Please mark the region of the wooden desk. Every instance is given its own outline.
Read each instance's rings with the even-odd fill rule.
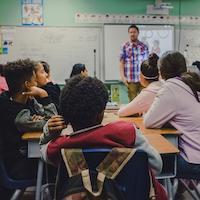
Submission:
[[[152,134],[161,135],[162,135],[173,144],[177,147],[178,147],[178,138],[180,134],[176,129],[169,128],[155,129],[150,129],[145,128],[143,122],[143,118],[141,117],[119,117],[114,113],[105,113],[104,117],[103,122],[104,125],[111,122],[120,120],[130,122],[135,124],[141,131],[144,135]]]
[[[174,153],[178,153],[179,152],[177,148],[166,139],[159,134],[147,134],[145,136],[151,145],[156,149],[157,149],[160,154]],[[43,132],[29,132],[31,133],[27,133],[23,134],[22,138],[23,140],[27,140],[32,143],[35,142],[39,145],[38,143],[40,136],[42,133]]]
[[[104,119],[103,120],[103,124],[105,124],[115,121],[119,121],[119,120],[135,123],[136,127],[137,127],[141,130],[143,134],[162,134],[160,135],[169,134],[179,134],[177,130],[175,129],[170,128],[154,129],[145,128],[143,122],[143,118],[141,117],[118,117],[116,114],[112,113],[105,113]]]
[[[179,153],[179,150],[172,144],[166,139],[163,136],[159,135],[151,134],[147,134],[149,135],[145,135],[145,136],[151,145],[161,154],[175,154]]]

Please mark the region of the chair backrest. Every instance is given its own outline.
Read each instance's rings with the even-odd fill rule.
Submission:
[[[0,159],[0,185],[1,185],[6,188],[11,189],[24,189],[31,186],[35,186],[36,184],[36,180],[15,180],[8,176],[8,175],[5,168],[4,162]]]
[[[148,159],[146,153],[144,152],[137,151],[134,155],[129,161],[118,175],[115,180],[119,187],[120,188],[125,192],[126,199],[129,200],[145,200],[149,198],[150,182],[148,163]],[[84,149],[83,152],[88,165],[90,170],[95,170],[99,163],[104,159],[108,152],[110,152],[110,149]],[[68,176],[67,171],[63,162],[62,161],[58,171],[58,176],[56,188],[56,194],[59,194],[59,191],[62,190],[62,186],[66,184],[68,180]]]

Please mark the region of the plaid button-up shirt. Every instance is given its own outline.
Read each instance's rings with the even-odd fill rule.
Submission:
[[[125,63],[124,70],[124,74],[128,82],[139,82],[140,80],[140,70],[141,64],[144,60],[148,59],[149,51],[147,46],[141,42],[137,40],[137,44],[134,44],[129,41],[130,42],[126,42],[122,47],[120,53],[120,62],[122,59]]]

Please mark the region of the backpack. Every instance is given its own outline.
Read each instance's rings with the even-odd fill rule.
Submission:
[[[119,173],[127,163],[131,159],[134,154],[136,150],[129,148],[113,148],[107,155],[101,163],[97,166],[96,171],[91,171],[88,167],[82,151],[81,149],[62,149],[61,152],[64,163],[68,173],[69,178],[65,185],[62,185],[62,190],[56,192],[60,193],[56,195],[58,200],[125,200],[125,192],[122,187],[121,189],[115,181],[115,179]],[[149,196],[149,199],[154,199],[151,197],[155,197],[155,191],[152,184],[151,184]],[[150,177],[150,182],[152,180]]]

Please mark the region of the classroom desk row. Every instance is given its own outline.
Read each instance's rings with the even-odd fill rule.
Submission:
[[[178,138],[180,134],[176,129],[168,128],[155,129],[145,128],[143,122],[143,118],[141,117],[118,117],[115,113],[111,112],[107,112],[109,113],[105,113],[104,117],[103,124],[106,124],[111,122],[115,120],[122,120],[133,123],[135,124],[137,128],[139,128],[144,135],[153,134],[158,135],[162,135],[164,137],[173,144],[177,147],[178,145]]]
[[[179,133],[176,130],[172,129],[148,129],[144,128],[142,118],[127,117],[123,118],[118,118],[118,116],[112,113],[105,113],[103,124],[105,125],[108,123],[118,120],[122,120],[130,122],[135,123],[137,127],[141,129],[141,131],[149,142],[161,155],[163,162],[163,169],[161,173],[157,178],[161,179],[165,179],[165,185],[168,191],[170,197],[171,189],[170,182],[170,178],[171,178],[175,177],[176,173],[176,158],[177,154],[179,151],[177,148],[177,143],[173,141],[173,145],[170,141],[168,141],[166,136],[169,136],[173,138],[178,138]],[[28,157],[30,158],[40,158],[41,157],[40,148],[38,143],[41,133],[42,132],[32,132],[28,133],[25,133],[22,137],[23,140],[27,140],[28,142]],[[36,200],[40,200],[40,189],[42,184],[43,164],[44,166],[43,160],[39,159],[38,168],[37,180],[36,191]]]

